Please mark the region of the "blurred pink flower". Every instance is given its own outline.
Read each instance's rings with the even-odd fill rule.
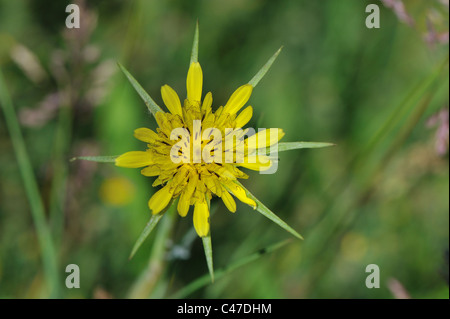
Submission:
[[[403,0],[381,0],[384,5],[389,8],[395,13],[399,20],[409,25],[409,26],[413,26],[414,25],[414,21],[412,17],[408,14],[402,1]]]
[[[447,106],[441,110],[428,119],[427,123],[427,127],[437,127],[435,135],[435,148],[437,153],[441,156],[445,155],[448,151],[449,145],[449,110]]]
[[[395,299],[409,299],[411,298],[409,293],[405,288],[401,282],[395,278],[389,278],[388,283],[388,288],[393,295]]]
[[[402,0],[381,0],[382,3],[388,8],[392,10],[400,21],[415,29],[419,29],[423,34],[424,41],[432,48],[435,44],[449,44],[448,16],[449,0],[422,1],[427,4],[424,8],[415,14],[415,19],[408,13]],[[420,26],[424,21],[426,26],[426,30],[421,30]]]
[[[40,127],[44,126],[47,122],[55,117],[59,108],[61,100],[61,92],[55,92],[47,95],[44,98],[36,107],[32,108],[27,107],[20,110],[19,114],[19,118],[22,125],[29,127]]]

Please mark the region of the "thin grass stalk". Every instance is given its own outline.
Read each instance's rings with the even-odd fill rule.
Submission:
[[[341,207],[339,215],[334,214],[332,219],[327,221],[326,227],[331,235],[325,238],[321,244],[317,243],[313,246],[318,246],[314,252],[308,252],[308,257],[304,260],[314,260],[315,256],[321,255],[321,262],[314,265],[313,271],[308,277],[305,287],[307,290],[313,287],[319,282],[321,277],[330,267],[335,256],[335,250],[330,248],[335,246],[339,241],[338,239],[350,228],[359,216],[355,211],[370,200],[371,195],[377,182],[377,178],[389,163],[393,156],[401,147],[406,141],[425,113],[433,97],[437,90],[440,77],[435,77],[430,90],[420,102],[410,104],[408,109],[412,109],[411,114],[402,127],[381,160],[363,184],[359,193],[351,203],[346,206],[340,206],[333,203],[333,207]],[[438,70],[443,71],[442,66]],[[442,71],[438,75],[442,75]]]
[[[24,185],[26,194],[30,207],[40,249],[45,280],[48,291],[50,297],[57,298],[59,295],[59,278],[58,263],[54,244],[49,227],[46,220],[44,206],[39,191],[38,184],[36,180],[18,120],[1,71],[0,69],[0,103],[4,112],[5,119],[16,156],[18,165]]]

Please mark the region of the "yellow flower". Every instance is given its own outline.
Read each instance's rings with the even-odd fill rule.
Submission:
[[[134,136],[148,145],[146,151],[130,151],[116,158],[115,163],[119,167],[142,168],[141,172],[144,176],[157,177],[152,186],[163,186],[149,199],[148,206],[153,214],[157,214],[164,210],[172,199],[178,199],[177,209],[180,216],[187,216],[190,206],[194,206],[193,215],[193,224],[198,235],[203,238],[209,234],[209,202],[214,195],[220,197],[230,212],[236,212],[236,204],[233,196],[256,209],[256,203],[236,181],[249,177],[240,168],[261,171],[269,169],[272,163],[269,157],[257,154],[259,149],[264,149],[278,142],[285,135],[281,129],[261,131],[245,139],[241,138],[247,131],[242,129],[251,119],[253,112],[251,105],[244,108],[252,94],[253,86],[249,84],[242,85],[233,93],[224,106],[220,106],[216,111],[212,110],[212,95],[209,91],[202,100],[203,80],[202,68],[198,62],[191,62],[186,80],[187,96],[182,105],[178,95],[168,84],[161,87],[162,98],[169,112],[156,112],[155,117],[158,125],[157,132],[147,128],[135,129]],[[238,138],[229,140],[232,132]],[[184,137],[182,132],[187,132]]]
[[[196,232],[202,239],[208,268],[213,282],[214,280],[210,226],[210,201],[213,196],[220,197],[229,211],[236,212],[235,197],[299,239],[303,239],[301,235],[288,225],[245,188],[238,180],[248,178],[241,168],[259,171],[265,174],[275,172],[277,168],[277,152],[308,148],[320,148],[335,145],[330,143],[312,142],[293,142],[277,143],[285,135],[281,129],[255,130],[251,128],[242,129],[252,118],[253,108],[249,106],[245,107],[255,87],[268,71],[280,52],[281,48],[273,55],[248,83],[238,87],[225,104],[213,111],[212,107],[213,101],[211,91],[203,96],[203,72],[198,60],[198,24],[197,24],[186,83],[187,96],[182,105],[179,95],[168,85],[161,86],[161,95],[168,112],[162,110],[128,71],[119,63],[120,68],[141,97],[156,120],[158,127],[156,131],[146,128],[135,129],[134,136],[148,145],[146,151],[131,151],[119,156],[84,156],[72,158],[98,162],[115,162],[116,166],[132,168],[142,168],[141,173],[145,176],[156,177],[153,186],[160,187],[148,201],[152,215],[131,251],[131,259],[160,220],[171,203],[175,203],[180,216],[185,217],[188,213],[190,206],[194,206],[193,213],[193,222]]]

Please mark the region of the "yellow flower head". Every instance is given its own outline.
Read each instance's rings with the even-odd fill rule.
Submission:
[[[232,212],[236,212],[236,202],[230,194],[256,209],[256,202],[248,197],[244,189],[235,182],[239,178],[249,177],[238,168],[242,167],[253,170],[267,170],[272,163],[266,155],[256,155],[256,150],[268,147],[278,142],[285,135],[281,129],[268,132],[262,131],[245,139],[241,138],[248,132],[240,129],[250,121],[253,111],[251,106],[244,107],[250,98],[253,88],[251,84],[242,85],[231,96],[225,105],[220,107],[214,112],[212,108],[212,95],[209,91],[202,100],[203,74],[199,62],[191,62],[186,82],[187,96],[182,105],[178,95],[168,84],[161,87],[162,98],[169,112],[156,112],[155,116],[158,126],[156,132],[146,128],[135,129],[134,136],[147,144],[147,150],[127,152],[116,159],[116,165],[121,167],[142,168],[141,173],[145,176],[158,176],[152,186],[163,186],[149,200],[148,205],[153,214],[157,214],[164,210],[171,200],[178,198],[177,210],[180,216],[186,216],[190,206],[194,206],[193,217],[194,226],[199,236],[203,237],[209,235],[209,200],[215,195],[221,198],[228,209]]]
[[[187,96],[182,105],[179,95],[168,85],[161,86],[161,95],[168,112],[163,111],[145,91],[129,72],[119,62],[119,66],[155,118],[158,125],[156,132],[147,128],[135,129],[134,136],[148,145],[146,151],[132,151],[119,156],[84,156],[73,158],[99,162],[115,162],[116,166],[132,168],[142,168],[141,172],[144,176],[157,177],[152,186],[160,187],[148,201],[152,216],[133,247],[130,258],[133,256],[160,220],[172,202],[176,203],[179,215],[183,217],[188,214],[190,206],[194,206],[193,213],[193,222],[196,232],[202,239],[207,263],[212,281],[214,280],[210,226],[210,201],[213,196],[220,197],[230,212],[236,212],[235,197],[301,240],[300,235],[247,190],[238,180],[248,178],[241,168],[259,171],[264,174],[276,172],[277,166],[277,152],[306,148],[319,148],[334,145],[330,143],[306,142],[297,142],[277,143],[285,135],[281,129],[259,129],[257,133],[251,128],[242,128],[252,119],[253,109],[250,105],[245,107],[255,87],[268,71],[280,52],[281,48],[273,55],[248,83],[238,87],[225,104],[213,111],[212,107],[213,101],[211,91],[203,97],[203,72],[198,60],[198,24],[197,24],[186,83]]]

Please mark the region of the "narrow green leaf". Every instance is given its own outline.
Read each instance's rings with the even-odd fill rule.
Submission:
[[[111,162],[115,162],[115,160],[118,156],[118,155],[116,156],[86,156],[74,157],[69,160],[72,162],[78,160],[84,160],[98,162],[104,162],[102,163]]]
[[[215,276],[216,280],[221,278],[235,270],[252,262],[259,259],[266,254],[273,252],[283,247],[292,241],[291,239],[288,239],[269,246],[265,248],[261,249],[254,253],[246,257],[232,263],[228,267],[222,268],[216,271]],[[210,274],[205,274],[184,287],[176,293],[168,298],[174,299],[181,298],[185,298],[190,295],[197,290],[210,284]]]
[[[196,26],[193,43],[191,54],[190,63],[191,64],[194,62],[198,62],[198,54],[199,36],[199,27],[198,22],[197,20]]]
[[[299,234],[282,220],[269,209],[260,201],[243,186],[240,182],[236,180],[235,183],[243,188],[246,192],[247,196],[255,201],[257,205],[256,210],[269,219],[284,229],[292,234],[296,237],[303,240],[303,237]]]
[[[132,75],[128,72],[124,66],[119,63],[118,64],[119,68],[120,68],[134,88],[138,93],[145,103],[149,111],[155,116],[157,112],[163,112],[162,110],[149,95],[142,87]]]
[[[283,47],[280,47],[274,54],[266,63],[257,73],[249,82],[248,84],[253,85],[251,86],[255,87],[268,71],[278,56],[281,51]]]
[[[210,232],[207,236],[203,237],[202,238],[204,249],[206,259],[208,267],[209,273],[211,280],[212,284],[214,282],[214,278],[213,261],[212,252],[211,237]]]

